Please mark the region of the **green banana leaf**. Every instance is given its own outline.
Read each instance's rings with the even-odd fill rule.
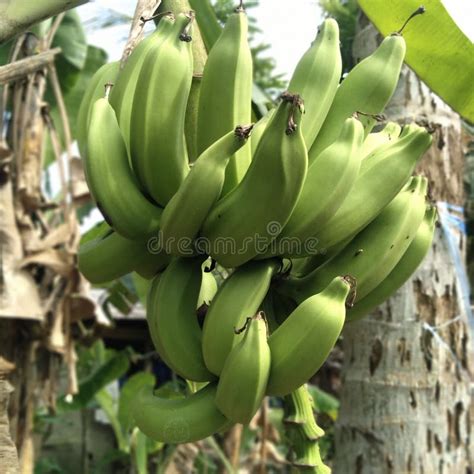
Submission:
[[[129,452],[129,444],[122,425],[121,424],[117,415],[116,404],[111,394],[104,388],[95,394],[95,399],[105,413],[114,433],[119,451]]]
[[[71,398],[73,399],[67,402],[65,396],[60,396],[57,402],[58,412],[63,412],[81,409],[87,406],[89,402],[93,399],[98,392],[111,382],[125,374],[129,370],[130,363],[128,351],[121,351],[114,355],[83,381],[79,385],[79,392]]]
[[[339,408],[340,403],[335,397],[328,393],[320,389],[316,385],[307,384],[308,390],[312,398],[312,402],[313,408],[317,413],[323,413],[327,415],[334,421],[337,419]]]
[[[457,112],[468,121],[474,122],[474,95],[473,91],[474,71],[474,45],[459,28],[449,14],[440,0],[427,0],[423,2],[426,9],[425,14],[415,17],[402,32],[407,44],[406,62],[429,87]],[[388,35],[394,31],[398,31],[405,21],[420,5],[420,0],[358,0],[360,7],[383,35]]]

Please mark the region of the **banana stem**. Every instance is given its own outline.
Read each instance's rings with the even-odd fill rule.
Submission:
[[[349,283],[351,289],[349,294],[346,300],[346,307],[351,308],[354,306],[355,301],[357,294],[357,282],[356,278],[351,275],[345,275],[341,278]]]
[[[112,90],[114,84],[110,82],[108,82],[104,85],[105,89],[105,93],[104,97],[108,100],[109,100],[110,91]]]
[[[150,21],[166,16],[174,17],[173,12],[169,11],[165,11],[167,12],[163,12],[157,13],[149,17],[140,16],[140,21],[144,24]]]
[[[422,4],[418,9],[409,16],[402,26],[396,33],[399,35],[401,35],[403,30],[407,25],[414,17],[422,14],[425,13],[426,10],[424,6]]]
[[[243,0],[240,0],[238,8],[237,6],[235,10],[236,13],[240,13],[245,12],[245,8]]]

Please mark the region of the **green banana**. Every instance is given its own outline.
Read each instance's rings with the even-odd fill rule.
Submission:
[[[313,236],[318,242],[318,250],[328,249],[354,235],[372,221],[397,194],[409,178],[413,171],[416,164],[431,144],[432,138],[424,128],[411,124],[404,128],[404,135],[389,145],[383,145],[363,160],[358,177],[348,197],[334,215],[323,228],[316,231]]]
[[[218,140],[199,156],[179,189],[165,207],[161,221],[161,231],[162,245],[166,252],[175,255],[187,255],[192,254],[194,241],[205,219],[221,193],[225,177],[226,166],[232,156],[245,145],[253,126],[239,126],[233,131],[228,133]]]
[[[199,382],[213,380],[213,375],[206,369],[201,350],[201,343],[202,337],[196,313],[196,307],[200,290],[202,277],[202,258],[178,258],[173,260],[163,273],[154,279],[147,298],[147,321],[154,345],[159,355],[169,367],[179,375],[187,379]]]
[[[293,391],[284,397],[284,404],[285,414],[283,422],[287,424],[293,424],[300,425],[305,435],[308,440],[316,441],[325,434],[323,429],[317,425],[313,414],[312,399],[305,383],[303,385]]]
[[[235,271],[224,283],[219,289],[212,302],[205,317],[202,336],[202,349],[204,360],[208,369],[215,375],[220,375],[226,359],[228,355],[239,339],[234,333],[234,329],[242,326],[248,317],[256,314],[269,288],[271,279],[278,269],[280,265],[278,261],[272,259],[259,262],[250,262]]]
[[[423,260],[431,246],[437,217],[436,207],[428,207],[422,223],[419,227],[413,240],[400,260],[387,277],[367,295],[355,303],[353,307],[348,310],[347,317],[347,321],[355,321],[360,319],[369,313],[389,297],[406,282]]]
[[[212,383],[185,398],[173,399],[154,396],[152,390],[148,387],[142,388],[135,396],[131,405],[133,419],[140,430],[153,440],[171,444],[194,442],[205,438],[217,432],[221,432],[232,425],[217,408],[215,403],[216,383]]]
[[[190,37],[188,33],[193,16],[180,14],[162,42],[155,42],[146,55],[137,81],[131,114],[130,143],[132,166],[139,180],[153,199],[160,205],[165,206],[178,189],[189,171],[186,142],[184,132],[186,105],[192,82],[193,60]]]
[[[110,230],[102,235],[81,245],[78,252],[78,267],[81,272],[91,283],[98,284],[110,281],[121,277],[135,270],[142,276],[150,278],[165,268],[171,258],[161,251],[156,253],[150,250],[146,241],[133,241],[125,238]]]
[[[248,18],[242,5],[229,17],[221,34],[209,53],[208,59],[204,68],[199,100],[197,128],[197,150],[200,155],[217,140],[240,124],[247,124],[251,122],[251,107],[253,76],[252,56],[248,42]],[[245,148],[237,152],[231,157],[226,170],[226,176],[223,191],[223,196],[231,190],[241,181],[251,162],[250,148]]]
[[[317,159],[313,161],[310,167],[299,199],[293,211],[289,220],[278,237],[271,244],[266,254],[290,256],[297,256],[301,253],[305,254],[309,251],[305,247],[309,238],[319,229],[323,227],[335,213],[349,194],[358,176],[362,157],[360,151],[364,135],[363,127],[358,120],[351,118],[346,120],[340,136],[335,142],[323,151]]]
[[[110,102],[115,111],[127,148],[130,152],[131,117],[133,104],[139,76],[148,53],[152,48],[156,51],[167,37],[172,34],[174,19],[173,15],[170,14],[162,16],[156,30],[138,44],[131,54],[118,76],[110,95]]]
[[[87,153],[85,157],[85,174],[90,191],[99,209],[107,222],[117,233],[132,240],[145,238],[158,230],[162,209],[155,206],[142,195],[137,181],[130,167],[126,147],[114,111],[106,97],[96,101],[92,109],[87,141]]]
[[[335,277],[322,292],[310,297],[301,303],[269,338],[268,342],[271,350],[271,369],[267,389],[267,394],[280,396],[288,394],[308,381],[321,366],[336,342],[343,327],[345,316],[345,302],[351,288],[351,283],[343,277]]]
[[[365,139],[361,150],[361,154],[364,159],[366,157],[383,145],[388,144],[397,139],[400,135],[401,131],[401,127],[398,123],[394,122],[388,122],[380,131],[373,133],[369,133]]]
[[[256,413],[261,404],[264,397],[270,370],[271,358],[267,338],[267,324],[262,313],[258,313],[254,316],[247,319],[245,332],[239,343],[234,346],[226,360],[219,379],[216,395],[216,407],[230,420],[237,423],[248,424]]]
[[[300,278],[289,278],[283,282],[279,290],[292,297],[296,302],[300,302],[324,289],[327,285],[336,275],[349,274],[357,280],[357,299],[361,299],[371,291],[390,273],[407,249],[413,239],[423,219],[426,207],[425,198],[427,187],[427,178],[413,177],[409,183],[381,213],[378,217],[365,228],[339,253],[333,258],[304,277]]]
[[[78,145],[80,156],[84,159],[87,149],[87,136],[90,120],[93,104],[100,98],[104,96],[105,85],[108,83],[114,83],[119,71],[120,61],[105,64],[94,73],[86,89],[78,112],[76,126],[76,138]]]
[[[288,86],[290,92],[299,94],[304,99],[306,116],[302,129],[303,136],[308,149],[310,149],[322,126],[337,91],[342,71],[342,62],[340,50],[338,23],[333,19],[327,19],[319,26],[317,37],[298,63]]]
[[[405,41],[402,36],[396,34],[385,38],[375,52],[363,60],[354,67],[340,85],[336,93],[330,109],[316,139],[311,148],[311,159],[314,159],[339,136],[343,121],[357,112],[371,115],[380,114],[390,99],[396,87],[405,55],[406,47]]]
[[[251,156],[254,156],[258,145],[265,130],[267,125],[273,116],[276,109],[271,109],[258,121],[255,124],[251,136],[250,140],[251,146]]]
[[[290,217],[299,197],[307,172],[307,152],[299,125],[301,117],[301,99],[297,96],[285,93],[280,104],[265,130],[250,167],[241,182],[234,190],[219,201],[205,220],[201,233],[208,247],[208,253],[225,267],[236,267],[250,260],[267,248],[269,244],[280,232]]]

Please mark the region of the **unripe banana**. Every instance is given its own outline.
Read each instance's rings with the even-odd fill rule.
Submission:
[[[248,424],[259,408],[264,397],[270,370],[271,358],[267,338],[267,325],[262,313],[258,313],[247,320],[245,332],[239,343],[234,346],[226,360],[219,379],[216,396],[216,407],[230,420],[237,423]]]
[[[260,141],[264,131],[265,131],[266,127],[274,114],[276,109],[271,109],[257,122],[255,123],[250,140],[251,144],[251,156],[254,156],[258,145]]]
[[[292,425],[299,425],[308,440],[316,441],[325,434],[323,429],[317,425],[313,414],[312,399],[307,388],[306,383],[284,397],[284,405],[285,413],[283,421],[284,423]]]
[[[371,115],[380,114],[390,99],[396,87],[405,55],[406,45],[402,35],[392,35],[385,38],[375,52],[363,60],[354,67],[340,85],[336,93],[330,109],[311,150],[311,159],[314,159],[339,136],[343,121],[357,112]]]
[[[164,272],[154,279],[148,295],[147,304],[147,320],[153,343],[159,355],[169,367],[179,375],[187,379],[199,382],[213,380],[213,375],[206,369],[201,350],[201,343],[202,337],[196,313],[196,307],[201,286],[202,272],[201,268],[202,258],[178,258],[173,260]]]
[[[339,253],[332,259],[303,278],[287,278],[279,289],[299,302],[323,290],[336,275],[343,274],[349,274],[357,280],[357,299],[361,299],[376,287],[390,273],[407,249],[414,237],[423,219],[426,207],[425,198],[427,187],[427,182],[426,178],[415,177],[380,214],[375,220],[364,229]]]
[[[298,63],[288,86],[290,92],[299,94],[304,99],[306,117],[302,128],[303,138],[309,151],[323,123],[330,108],[338,87],[342,71],[342,63],[339,40],[339,30],[337,22],[333,19],[327,19],[319,26],[317,37],[311,46],[302,57]]]
[[[191,88],[193,65],[192,51],[188,31],[192,17],[181,13],[176,19],[171,31],[162,42],[153,45],[146,55],[138,79],[132,107],[130,135],[130,148],[133,168],[140,181],[152,198],[160,205],[165,206],[182,183],[189,170],[184,129],[187,100]]]
[[[289,219],[301,192],[307,171],[307,152],[299,125],[301,117],[301,98],[286,93],[264,132],[250,167],[241,183],[230,193],[218,202],[206,219],[201,233],[209,247],[208,253],[225,267],[235,267],[243,264],[263,252],[278,234]]]
[[[271,279],[280,266],[279,262],[275,260],[266,260],[259,262],[251,262],[236,270],[224,283],[219,289],[209,308],[204,321],[202,340],[202,348],[204,360],[208,369],[215,375],[220,375],[226,359],[233,347],[239,341],[234,332],[234,328],[240,328],[249,316],[256,314],[269,288]]]
[[[153,33],[138,44],[128,59],[118,76],[110,95],[110,102],[116,113],[117,119],[121,129],[128,150],[130,150],[130,137],[132,108],[133,104],[139,76],[146,57],[149,51],[153,49],[157,51],[161,44],[171,33],[174,22],[174,16],[169,14],[162,17],[156,29]]]
[[[81,158],[85,157],[87,149],[87,136],[92,108],[96,101],[104,96],[105,84],[110,83],[114,83],[118,74],[120,65],[119,61],[105,64],[95,72],[90,80],[83,97],[81,103],[78,113],[76,125],[76,138]]]
[[[132,405],[132,415],[139,429],[153,440],[171,444],[194,442],[205,438],[217,432],[221,432],[232,425],[217,408],[215,403],[216,383],[211,383],[186,398],[163,398],[153,395],[153,391],[148,387],[143,388],[135,395]]]
[[[362,157],[365,158],[366,157],[383,145],[388,144],[396,140],[400,135],[401,131],[401,127],[398,123],[394,122],[388,122],[384,127],[384,128],[377,132],[368,134],[363,143],[361,153]]]
[[[102,235],[81,245],[78,252],[78,266],[80,271],[91,283],[98,284],[114,280],[131,272],[135,271],[146,278],[150,278],[166,267],[170,259],[164,252],[152,253],[149,249],[146,241],[133,241],[125,238],[110,230]]]
[[[162,210],[151,203],[140,191],[138,183],[130,167],[126,147],[114,111],[106,97],[96,101],[92,109],[87,142],[87,153],[85,157],[85,166],[87,182],[92,195],[98,207],[108,224],[118,233],[124,237],[131,239],[143,239],[155,232],[159,226]]]
[[[369,313],[388,298],[406,282],[423,260],[431,246],[437,217],[436,208],[430,206],[426,211],[423,221],[418,229],[414,238],[410,245],[398,263],[386,278],[367,295],[355,303],[353,307],[348,310],[347,315],[347,321],[355,321],[360,319]]]
[[[198,154],[202,153],[217,140],[240,124],[247,124],[251,122],[251,107],[253,76],[252,57],[248,41],[248,18],[242,6],[230,15],[220,36],[210,51],[203,73],[199,101],[197,129],[197,142]],[[244,148],[232,156],[227,167],[223,195],[227,194],[231,190],[241,181],[251,162],[250,148]]]
[[[202,153],[196,161],[179,189],[166,206],[161,219],[161,232],[162,246],[169,254],[188,256],[192,254],[194,241],[202,225],[210,210],[220,196],[224,182],[227,164],[236,151],[245,146],[253,126],[239,126],[233,131],[228,133],[218,140]]]
[[[431,144],[432,139],[425,129],[414,124],[405,127],[403,136],[389,145],[384,145],[377,149],[362,161],[359,175],[348,197],[335,214],[322,229],[317,230],[313,235],[318,241],[318,250],[328,249],[357,233],[377,216],[382,210],[397,194],[411,175],[417,162]]]
[[[346,120],[340,136],[335,142],[323,151],[317,159],[313,161],[310,167],[299,199],[293,211],[289,220],[278,237],[271,244],[267,254],[290,256],[304,255],[308,251],[304,246],[307,239],[313,235],[317,229],[321,229],[335,213],[349,194],[355,182],[359,172],[362,156],[360,151],[364,135],[363,127],[358,120],[351,118]]]
[[[270,337],[268,341],[271,352],[271,369],[267,389],[267,395],[286,395],[307,382],[316,372],[326,359],[337,340],[344,324],[345,314],[345,302],[351,287],[349,281],[342,277],[336,277],[322,292],[311,297],[302,302]]]

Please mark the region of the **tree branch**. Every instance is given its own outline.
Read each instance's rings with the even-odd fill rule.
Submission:
[[[62,12],[88,2],[88,0],[43,0],[34,2],[30,2],[13,0],[5,0],[0,3],[0,16],[2,20],[0,23],[0,44],[5,42],[12,37],[21,33],[28,29],[31,25],[40,21],[58,14]]]
[[[55,56],[61,52],[61,48],[55,48],[50,50],[16,61],[0,67],[0,84],[5,84],[19,79],[27,75],[43,69],[49,65],[54,61]]]

